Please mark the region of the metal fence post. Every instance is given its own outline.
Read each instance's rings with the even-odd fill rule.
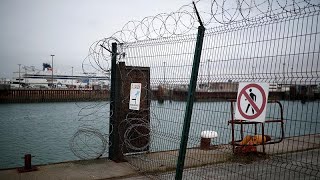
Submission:
[[[120,122],[116,121],[119,119],[119,102],[117,102],[120,98],[120,92],[118,88],[119,88],[119,78],[118,74],[119,74],[117,67],[116,58],[117,60],[117,43],[112,43],[112,57],[111,62],[112,60],[111,69],[111,83],[110,104],[110,117],[109,134],[110,132],[109,140],[111,143],[109,147],[109,159],[110,159],[117,162],[121,162],[123,158],[123,155],[120,146],[120,141],[118,133],[118,123]]]
[[[199,67],[204,35],[205,29],[203,25],[202,25],[198,27],[198,29],[197,40],[195,50],[194,58],[191,77],[190,82],[188,93],[188,96],[186,110],[184,120],[183,128],[180,146],[179,152],[178,163],[177,161],[176,175],[175,179],[177,180],[181,180],[183,172],[185,157],[188,140],[189,133],[192,114],[193,106],[194,99],[197,81]]]

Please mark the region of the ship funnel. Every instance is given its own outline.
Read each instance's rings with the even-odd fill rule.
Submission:
[[[45,69],[50,70],[52,69],[50,64],[46,63],[43,63],[43,72]]]

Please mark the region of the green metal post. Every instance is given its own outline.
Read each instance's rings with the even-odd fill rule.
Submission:
[[[122,152],[120,148],[120,142],[118,132],[118,126],[119,112],[119,101],[120,97],[119,84],[119,78],[118,74],[119,74],[116,61],[117,57],[117,43],[112,43],[112,49],[111,54],[112,52],[111,67],[111,83],[110,104],[110,117],[109,134],[110,132],[109,141],[111,142],[111,146],[109,146],[109,159],[114,160],[112,161],[120,162],[122,158]]]
[[[198,27],[198,29],[197,40],[195,50],[194,58],[190,83],[188,94],[188,97],[186,109],[182,134],[179,152],[179,154],[176,171],[176,175],[175,179],[177,180],[181,180],[183,172],[185,157],[187,146],[189,133],[192,114],[194,98],[195,94],[197,80],[200,61],[202,48],[205,29],[203,25],[202,25]]]

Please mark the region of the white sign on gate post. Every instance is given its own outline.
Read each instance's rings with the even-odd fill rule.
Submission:
[[[129,109],[134,110],[138,110],[140,109],[140,105],[141,89],[141,83],[131,83],[130,95],[129,108]]]
[[[239,83],[238,93],[237,98],[235,115],[235,119],[251,121],[258,122],[265,122],[266,112],[266,108],[268,99],[269,85],[268,83]]]

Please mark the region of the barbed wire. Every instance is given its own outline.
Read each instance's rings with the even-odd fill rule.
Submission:
[[[197,0],[195,3],[204,22],[204,25],[209,28],[220,24],[225,25],[240,21],[257,21],[265,19],[268,19],[281,12],[285,12],[289,14],[298,14],[306,8],[320,8],[320,1],[304,0],[228,0]],[[154,16],[148,16],[139,21],[130,21],[125,24],[122,29],[114,33],[111,37],[123,43],[138,41],[149,39],[162,38],[180,35],[184,35],[191,32],[192,34],[197,28],[198,24],[198,20],[194,12],[194,8],[192,2],[179,8],[177,11],[169,13],[161,13]]]
[[[111,145],[109,141],[109,134],[111,134],[114,128],[104,121],[112,116],[112,112],[109,111],[109,107],[110,103],[105,101],[97,101],[99,102],[81,103],[75,103],[80,109],[79,114],[78,112],[79,119],[78,119],[81,123],[77,130],[71,138],[69,144],[69,146],[74,155],[81,159],[94,159],[102,157],[105,153],[108,147]]]
[[[195,33],[198,25],[198,20],[194,13],[194,6],[190,3],[179,8],[176,12],[168,13],[161,13],[154,16],[148,16],[139,21],[130,21],[123,26],[122,29],[116,32],[109,37],[96,41],[90,46],[88,55],[84,60],[82,64],[83,72],[89,76],[94,72],[101,72],[110,77],[111,60],[112,56],[111,52],[111,45],[114,41],[118,44],[117,61],[120,61],[126,57],[125,49],[131,45],[130,43],[148,40],[170,38]],[[195,2],[201,17],[206,28],[210,28],[235,24],[239,22],[246,24],[257,23],[273,20],[282,17],[278,14],[286,14],[287,17],[301,14],[306,12],[306,9],[314,9],[319,10],[320,6],[320,1],[312,0],[224,0],[199,0]],[[71,141],[71,148],[76,155],[81,158],[94,157],[96,158],[101,156],[101,152],[109,145],[106,140],[108,133],[101,134],[99,130],[86,126],[80,128],[73,137]],[[123,137],[123,148],[137,150],[142,150],[149,146],[152,141],[150,140],[143,146],[136,146],[133,142],[132,133],[135,133],[135,138],[145,139],[157,133],[157,126],[153,126],[145,118],[138,114],[134,117],[129,116],[120,123],[127,127]],[[103,144],[97,150],[89,149],[88,153],[77,149],[79,144],[74,141],[82,142],[86,146],[90,146],[80,137],[94,137]],[[130,72],[126,74],[121,74],[121,80],[128,80],[132,82]],[[97,112],[92,110],[90,115],[81,117],[79,120],[84,121],[93,121],[87,117]],[[81,110],[80,114],[89,109],[100,108],[99,104],[91,107],[87,107]],[[122,100],[122,103],[129,103],[129,95]],[[141,97],[141,101],[147,101],[151,99],[147,97]],[[145,129],[145,132],[140,132],[136,130],[140,128]],[[149,91],[146,86],[142,89]],[[156,116],[151,119],[157,121]],[[123,86],[122,91],[125,91]]]
[[[70,148],[71,150],[74,154],[75,155],[81,159],[95,159],[101,157],[105,153],[106,149],[108,146],[108,142],[105,136],[98,129],[91,127],[80,127],[72,137],[70,141]]]
[[[122,127],[126,127],[124,132],[119,131],[117,135],[122,139],[121,150],[123,154],[134,151],[146,151],[150,146],[152,142],[152,136],[156,131],[159,126],[160,122],[156,115],[153,112],[152,107],[145,107],[142,105],[139,111],[130,111],[126,114],[124,119],[119,122],[119,129],[125,129]],[[154,98],[152,93],[150,89],[148,88],[149,84],[148,79],[144,73],[138,68],[131,69],[126,69],[122,71],[120,69],[120,81],[128,83],[122,83],[121,91],[124,96],[121,102],[123,104],[129,104],[130,98],[130,93],[126,93],[127,85],[135,82],[134,78],[133,78],[135,74],[139,74],[140,83],[142,84],[141,91],[140,104],[143,104],[149,101]],[[145,114],[146,111],[151,114]],[[144,94],[144,96],[141,95]]]
[[[110,73],[110,64],[112,55],[102,47],[105,47],[111,51],[111,43],[115,41],[118,45],[118,61],[125,57],[124,49],[130,45],[130,43],[139,41],[162,38],[167,38],[182,35],[191,34],[195,33],[198,25],[198,20],[194,12],[194,8],[191,2],[180,7],[177,11],[169,13],[161,13],[154,16],[148,16],[139,21],[135,20],[130,21],[125,24],[122,29],[116,32],[109,37],[96,41],[90,46],[88,55],[84,60],[82,64],[83,73],[90,74],[93,72],[100,72],[106,74]],[[320,1],[314,0],[197,0],[195,3],[198,9],[200,15],[206,28],[211,28],[228,25],[241,21],[245,23],[255,23],[272,20],[284,13],[288,16],[303,13],[308,9],[320,9]]]

